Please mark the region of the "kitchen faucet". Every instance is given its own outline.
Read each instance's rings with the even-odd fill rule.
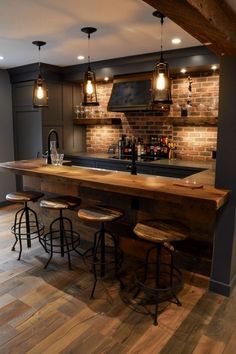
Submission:
[[[47,164],[52,164],[50,152],[50,146],[51,136],[54,134],[56,138],[56,148],[60,147],[59,146],[58,132],[57,134],[56,130],[52,129],[51,129],[48,135],[48,153]]]

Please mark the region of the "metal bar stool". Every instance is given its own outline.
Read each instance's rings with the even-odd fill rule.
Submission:
[[[71,265],[70,252],[75,251],[80,254],[80,253],[77,249],[80,243],[80,237],[79,233],[74,231],[73,229],[71,220],[67,217],[63,216],[63,210],[73,210],[81,204],[81,199],[76,197],[70,196],[61,196],[53,198],[46,198],[40,201],[40,206],[43,208],[50,209],[59,210],[59,216],[50,223],[49,232],[44,235],[43,238],[44,245],[47,252],[51,254],[44,268],[46,269],[52,258],[54,253],[61,254],[61,258],[67,253],[69,269],[72,269]]]
[[[28,202],[35,202],[39,200],[44,194],[39,192],[33,191],[22,191],[20,192],[11,192],[6,195],[6,200],[15,203],[22,203],[25,205],[21,209],[16,212],[13,226],[11,227],[11,231],[15,237],[15,241],[12,248],[12,251],[15,251],[15,246],[19,240],[19,245],[20,249],[18,259],[19,260],[21,259],[22,249],[22,241],[25,240],[27,241],[27,247],[31,249],[31,240],[37,238],[38,238],[40,243],[44,247],[40,237],[43,233],[44,229],[44,225],[40,222],[38,220],[36,212],[28,206]]]
[[[106,275],[108,268],[114,268],[115,272],[115,276],[120,280],[119,277],[118,272],[121,266],[122,260],[122,253],[118,246],[118,239],[111,233],[106,231],[105,226],[105,222],[113,222],[123,216],[122,212],[103,206],[97,206],[84,209],[80,209],[78,212],[78,216],[81,220],[94,223],[99,223],[100,227],[98,231],[95,232],[94,236],[93,247],[86,250],[83,256],[86,264],[87,259],[92,266],[92,272],[94,276],[94,280],[93,287],[91,293],[90,298],[93,298],[97,282],[98,274],[102,279]]]
[[[134,229],[134,233],[140,238],[150,243],[151,247],[147,249],[144,265],[141,272],[136,273],[135,282],[137,289],[134,298],[138,296],[139,292],[143,291],[145,298],[141,305],[146,304],[150,300],[155,306],[153,325],[158,325],[158,304],[165,301],[175,302],[179,307],[181,304],[176,294],[182,287],[183,281],[182,273],[174,264],[174,255],[175,251],[173,245],[169,242],[176,241],[184,241],[189,235],[189,229],[182,224],[171,220],[153,220],[144,223],[146,224],[138,223]],[[153,265],[154,269],[150,269]]]

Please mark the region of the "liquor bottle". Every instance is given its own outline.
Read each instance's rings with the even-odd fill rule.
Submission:
[[[162,150],[163,156],[164,158],[168,158],[168,137],[164,136],[162,138]]]
[[[129,140],[128,145],[128,155],[131,156],[132,154],[132,140]]]
[[[52,164],[55,165],[57,162],[57,154],[58,156],[56,145],[56,141],[50,141],[50,155]]]
[[[143,138],[141,138],[141,157],[144,157],[145,153],[145,146],[144,145]]]
[[[122,138],[120,137],[118,141],[118,158],[120,159],[121,158],[123,154],[122,149],[123,151],[122,144]]]
[[[138,137],[137,152],[137,156],[140,157],[141,157],[142,148],[141,143],[141,139]]]

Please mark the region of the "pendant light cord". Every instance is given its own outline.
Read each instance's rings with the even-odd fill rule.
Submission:
[[[41,74],[41,71],[40,58],[41,60],[40,55],[40,51],[41,47],[39,44],[38,49],[38,62],[39,74]]]
[[[91,70],[90,67],[90,33],[88,33],[88,43],[87,47],[88,51],[88,69]]]
[[[160,22],[161,24],[161,55],[160,59],[162,63],[163,61],[163,30],[164,16],[161,16]]]

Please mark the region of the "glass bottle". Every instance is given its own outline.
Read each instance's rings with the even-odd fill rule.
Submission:
[[[50,141],[50,154],[52,163],[54,166],[57,162],[57,154],[56,141]]]

